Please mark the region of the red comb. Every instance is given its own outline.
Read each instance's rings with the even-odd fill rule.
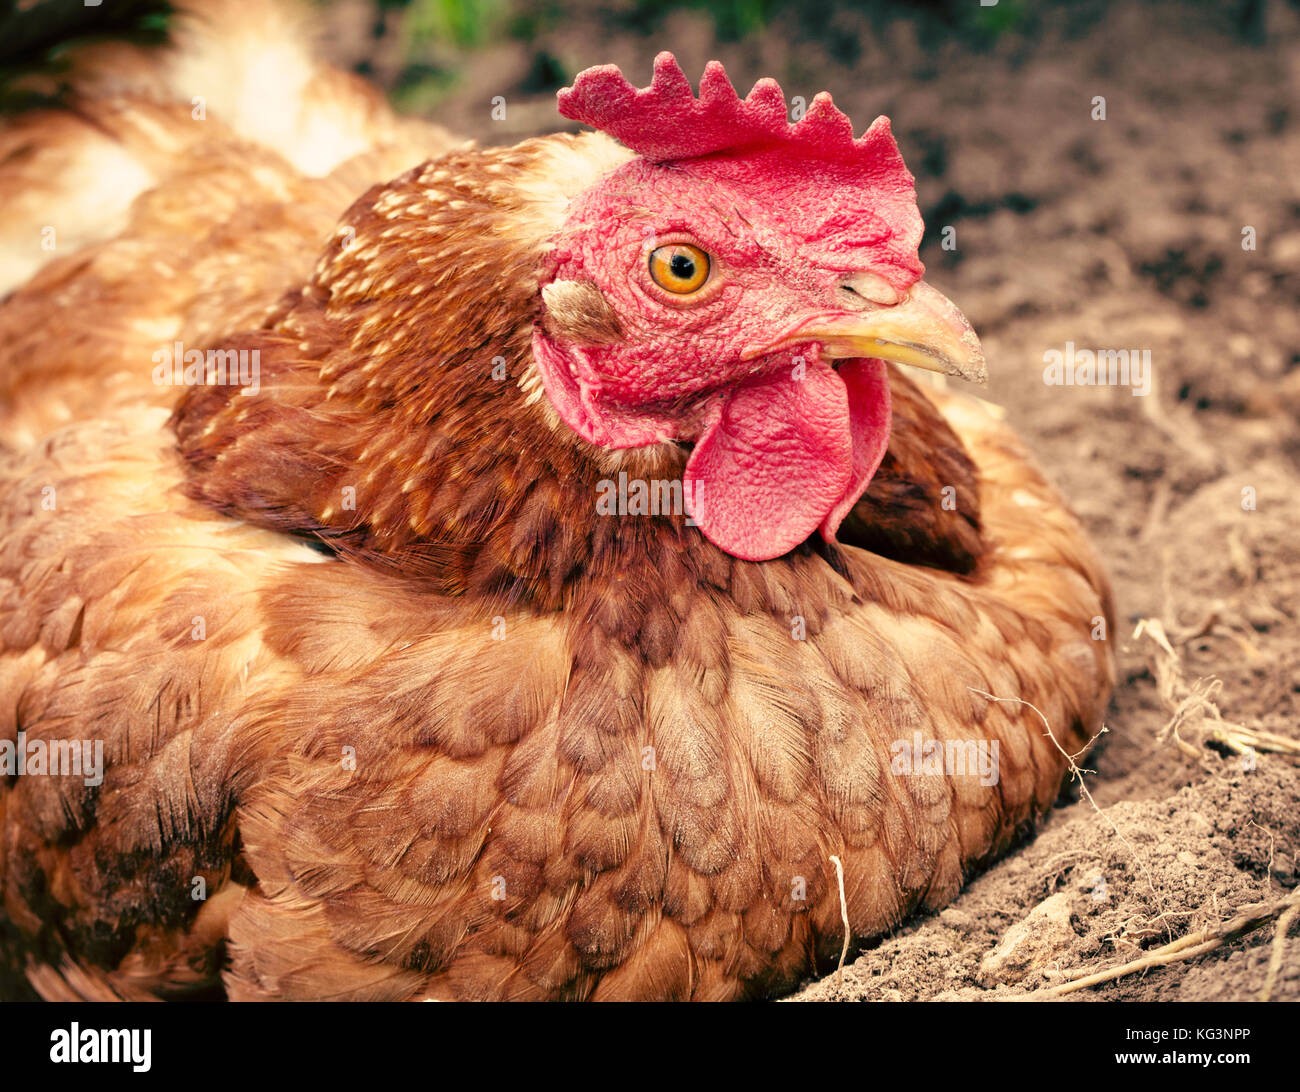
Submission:
[[[740,99],[720,62],[710,61],[703,72],[698,100],[672,53],[664,51],[655,58],[653,82],[645,89],[635,89],[614,65],[595,66],[580,73],[572,86],[558,92],[559,113],[609,134],[640,155],[655,162],[692,158],[759,145],[798,144],[823,157],[876,159],[883,150],[876,125],[856,141],[849,118],[835,107],[829,93],[818,93],[804,118],[793,124],[788,121],[786,100],[778,83],[770,78],[759,79],[745,100]],[[885,140],[890,150],[896,152],[892,140]]]
[[[912,181],[884,116],[876,119],[864,135],[855,140],[851,120],[835,107],[829,93],[818,94],[800,122],[788,122],[786,101],[779,85],[769,77],[758,81],[745,99],[739,97],[720,62],[709,61],[701,80],[698,99],[672,54],[664,51],[655,58],[653,81],[646,89],[633,88],[615,65],[588,68],[557,95],[561,115],[587,124],[615,138],[649,162],[695,161],[698,170],[738,181],[763,194],[769,206],[781,208],[804,237],[822,239],[828,252],[840,252],[845,269],[861,263],[866,248],[874,248],[875,258],[897,268],[908,283],[924,271],[915,252],[923,231]]]

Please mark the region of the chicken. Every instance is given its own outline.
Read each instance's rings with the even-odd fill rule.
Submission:
[[[1096,735],[1112,680],[1107,583],[1081,528],[1009,431],[978,399],[908,378],[909,367],[982,379],[980,343],[955,307],[923,280],[913,183],[883,117],[859,137],[825,94],[793,125],[778,85],[763,79],[743,101],[714,62],[695,93],[670,54],[657,57],[651,86],[637,91],[612,67],[589,68],[559,95],[560,113],[591,128],[493,149],[459,144],[436,127],[394,119],[370,92],[303,58],[289,14],[234,5],[239,18],[186,18],[166,51],[91,51],[76,63],[57,106],[11,120],[0,137],[0,193],[13,208],[0,248],[14,290],[0,308],[0,759],[0,877],[4,963],[44,998],[128,999],[224,994],[233,999],[732,999],[779,994],[920,910],[943,907],[970,874],[1022,838],[1054,803],[1069,759]],[[77,243],[37,253],[43,224]]]

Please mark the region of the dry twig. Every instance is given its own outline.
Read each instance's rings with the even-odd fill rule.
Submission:
[[[1034,712],[1042,722],[1047,736],[1066,759],[1072,778],[1078,782],[1082,793],[1096,813],[1109,824],[1116,836],[1125,846],[1134,860],[1142,871],[1155,898],[1159,902],[1160,898],[1146,865],[1131,842],[1124,836],[1117,826],[1095,801],[1083,778],[1084,772],[1094,772],[1080,768],[1076,761],[1077,755],[1070,755],[1056,738],[1046,717],[1034,704],[1017,697],[998,697],[974,687],[968,687],[967,689],[996,703],[1009,702],[1026,706]],[[1103,726],[1099,733],[1108,730]]]
[[[841,913],[844,930],[844,940],[837,970],[837,989],[842,988],[842,975],[844,963],[848,952],[850,940],[850,928],[844,884],[844,874],[842,862],[838,856],[833,855],[829,858],[836,868]]]
[[[1296,888],[1286,901],[1290,906],[1279,917],[1275,932],[1269,965],[1264,985],[1259,996],[1259,1002],[1268,1002],[1270,998],[1281,970],[1287,935],[1300,913],[1300,888]]]
[[[1077,970],[1066,974],[1070,980],[1060,985],[1031,992],[1017,1000],[1048,1000],[1170,963],[1192,959],[1221,947],[1279,917],[1286,919],[1288,928],[1300,911],[1300,887],[1286,898],[1256,907],[1213,929],[1200,930],[1147,953],[1142,957],[1114,967],[1098,971]],[[1274,940],[1273,956],[1261,1000],[1267,999],[1277,977],[1274,965],[1280,970],[1281,962],[1280,946],[1286,931],[1279,919],[1278,935]]]
[[[1152,668],[1160,698],[1171,711],[1171,718],[1157,734],[1157,740],[1162,743],[1172,738],[1181,751],[1193,758],[1200,758],[1205,753],[1182,735],[1184,729],[1194,730],[1199,734],[1201,745],[1211,740],[1237,754],[1267,752],[1300,758],[1300,741],[1274,733],[1225,720],[1216,702],[1222,687],[1221,680],[1210,677],[1188,683],[1183,677],[1179,657],[1159,619],[1145,618],[1140,620],[1133,634],[1135,640],[1144,636],[1155,645],[1152,657]],[[1201,631],[1215,622],[1213,616],[1202,624]]]

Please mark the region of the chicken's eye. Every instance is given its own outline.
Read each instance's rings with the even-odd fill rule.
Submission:
[[[649,273],[655,284],[669,292],[682,295],[694,293],[702,287],[709,277],[710,259],[704,251],[690,244],[678,243],[658,247],[649,254]]]

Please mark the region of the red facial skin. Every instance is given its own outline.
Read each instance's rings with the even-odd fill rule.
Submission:
[[[820,96],[805,122],[779,130],[785,119],[766,119],[767,143],[670,162],[634,159],[578,198],[555,242],[551,280],[594,283],[617,316],[623,337],[617,343],[586,346],[556,342],[538,326],[533,351],[548,396],[561,418],[583,438],[606,448],[628,448],[670,440],[694,443],[685,474],[695,520],[706,537],[733,556],[759,561],[782,555],[818,529],[828,541],[869,482],[887,447],[890,412],[883,362],[872,360],[825,361],[816,343],[788,344],[789,331],[812,318],[858,309],[863,302],[841,287],[847,274],[873,272],[903,295],[924,273],[915,249],[922,229],[911,183],[883,118],[856,142],[846,120]],[[657,286],[649,274],[648,256],[656,246],[682,242],[697,246],[710,256],[710,277],[698,291],[680,297]],[[719,69],[709,69],[700,95],[720,96]]]

